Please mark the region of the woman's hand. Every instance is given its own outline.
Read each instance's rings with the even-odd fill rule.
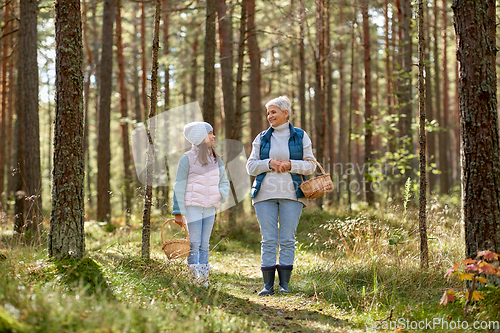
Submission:
[[[176,214],[174,217],[175,221],[178,225],[182,227],[184,224],[184,220],[181,214]]]
[[[271,160],[270,166],[271,164],[271,169],[279,173],[285,172],[289,170],[291,170],[291,161],[275,160]]]

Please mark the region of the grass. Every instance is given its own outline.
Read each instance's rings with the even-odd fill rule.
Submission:
[[[210,288],[202,288],[188,281],[184,260],[168,261],[161,250],[160,232],[162,219],[157,215],[152,222],[151,260],[140,259],[141,234],[139,217],[132,217],[132,228],[125,228],[123,221],[114,220],[115,229],[94,221],[85,222],[87,255],[81,260],[54,261],[49,258],[45,246],[26,246],[14,243],[11,236],[11,220],[0,226],[1,263],[0,268],[0,332],[266,332],[275,331],[298,332],[350,332],[365,331],[367,325],[399,320],[420,321],[443,317],[447,320],[490,321],[499,320],[500,294],[497,288],[489,286],[483,290],[486,299],[475,304],[466,319],[461,300],[444,307],[437,304],[441,296],[448,288],[463,290],[464,286],[457,280],[446,281],[442,276],[453,263],[463,258],[463,231],[459,222],[459,212],[453,200],[442,206],[435,200],[429,203],[428,225],[430,269],[424,272],[419,269],[419,247],[417,210],[410,206],[404,220],[401,205],[380,209],[368,209],[360,205],[350,216],[342,209],[305,210],[298,228],[296,258],[291,283],[292,294],[261,297],[255,295],[261,288],[259,228],[254,215],[241,219],[229,235],[224,221],[219,221],[212,235],[212,240]],[[184,237],[183,230],[172,224],[165,231],[165,238]]]

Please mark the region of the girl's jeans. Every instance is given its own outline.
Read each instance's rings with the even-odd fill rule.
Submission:
[[[209,242],[211,233],[214,223],[216,210],[215,207],[208,207],[208,208],[196,206],[186,206],[186,216],[187,224],[190,240],[190,252],[187,259],[188,264],[208,264],[209,252]]]
[[[279,243],[279,264],[283,266],[293,265],[295,253],[295,234],[303,207],[302,203],[298,201],[285,199],[271,199],[256,203],[254,205],[258,221],[260,225],[262,239],[261,244],[261,266],[267,267],[276,265],[277,249]]]

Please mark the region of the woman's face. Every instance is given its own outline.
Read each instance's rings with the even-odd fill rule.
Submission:
[[[274,105],[270,105],[267,109],[267,117],[268,121],[271,126],[276,127],[282,125],[287,122],[287,120],[289,112],[288,110],[283,111],[278,107]]]
[[[214,140],[216,136],[214,134],[212,129],[207,135],[205,138],[205,143],[206,141],[207,145],[214,147]]]

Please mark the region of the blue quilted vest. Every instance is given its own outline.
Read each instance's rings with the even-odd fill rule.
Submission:
[[[290,122],[290,137],[288,143],[290,156],[290,160],[303,160],[303,141],[304,131],[301,129],[293,127]],[[271,136],[275,128],[271,127],[269,129],[261,133],[260,152],[260,160],[268,159],[271,146]],[[255,198],[259,191],[263,180],[267,173],[267,171],[256,176],[252,186],[251,194],[251,198]],[[303,182],[302,175],[293,173],[291,174],[297,198],[301,198],[305,197],[299,186]]]

